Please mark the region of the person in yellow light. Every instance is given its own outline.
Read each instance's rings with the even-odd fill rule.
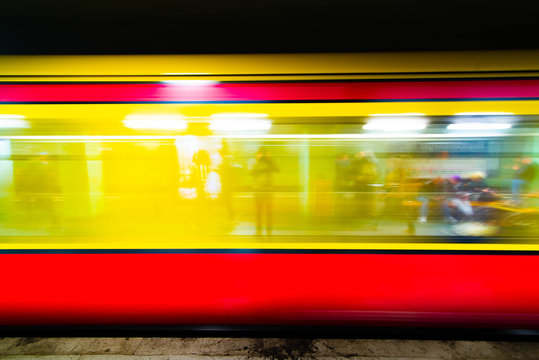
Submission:
[[[228,214],[229,221],[236,224],[236,216],[233,202],[234,192],[234,182],[237,180],[235,174],[236,170],[242,166],[236,164],[232,155],[226,142],[223,141],[222,147],[220,151],[221,161],[219,168],[219,172],[221,185],[221,198]]]
[[[360,218],[372,218],[374,215],[375,201],[375,197],[373,196],[372,183],[375,182],[378,176],[378,162],[373,152],[369,150],[357,152],[350,164],[350,176],[356,196],[356,210]]]
[[[404,202],[413,199],[413,193],[410,186],[413,185],[410,180],[411,172],[409,156],[400,154],[388,161],[388,170],[386,174],[385,185],[386,191],[382,208],[374,222],[374,229],[379,229],[382,220],[404,220],[407,226],[406,233],[409,235],[414,235],[416,231],[414,220],[415,215],[408,206],[404,206]]]
[[[27,177],[26,187],[25,191],[29,193],[33,210],[37,211],[37,215],[45,222],[43,225],[49,226],[51,230],[59,226],[60,222],[58,197],[62,194],[59,179],[59,170],[56,162],[52,161],[50,155],[46,152],[41,152],[36,156],[24,177]]]
[[[206,194],[205,190],[206,182],[208,178],[210,163],[210,156],[207,150],[202,149],[195,153],[192,160],[194,167],[194,171],[193,173],[196,185],[197,191],[197,196],[200,198],[205,198]]]
[[[267,235],[271,235],[272,230],[273,210],[273,197],[274,173],[278,172],[278,168],[271,157],[268,149],[262,146],[257,152],[254,165],[251,171],[254,181],[255,200],[256,222],[256,234],[261,236],[265,225],[266,233]]]
[[[523,157],[525,158],[519,159],[518,163],[514,164],[512,168],[514,171],[511,187],[512,194],[515,204],[520,204],[521,202],[522,193],[530,190],[530,186],[533,182],[539,172],[539,166],[535,163],[533,161],[531,157]]]

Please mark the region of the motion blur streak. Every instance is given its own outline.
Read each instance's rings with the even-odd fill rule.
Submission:
[[[326,118],[294,123],[294,119],[195,119],[148,115],[128,118],[98,129],[102,135],[77,135],[77,127],[85,132],[84,126],[37,121],[18,135],[7,135],[10,129],[4,129],[0,139],[2,145],[3,235],[24,242],[34,237],[52,236],[64,238],[67,246],[79,237],[149,235],[175,238],[182,236],[221,236],[226,247],[227,237],[257,235],[256,198],[262,194],[272,202],[270,233],[276,236],[321,236],[331,243],[334,236],[359,236],[380,237],[410,235],[436,237],[449,235],[519,237],[513,241],[534,241],[539,221],[535,156],[539,150],[532,119],[514,118],[515,128],[498,127],[499,123],[486,123],[484,132],[453,131],[454,117],[429,117],[416,126],[416,118],[376,117],[376,125],[361,131],[373,123],[371,118]],[[469,122],[466,130],[478,129],[478,122]],[[60,135],[40,135],[39,132],[53,132]],[[218,136],[213,131],[233,132]]]
[[[469,325],[539,327],[539,293],[532,279],[537,278],[539,247],[539,51],[478,54],[377,54],[166,57],[96,57],[0,58],[0,180],[0,271],[5,274],[0,306],[0,325],[13,324],[167,323],[188,324]]]
[[[539,320],[539,290],[521,274],[537,277],[536,256],[435,255],[281,254],[91,254],[3,255],[0,270],[8,274],[13,267],[19,269],[5,278],[4,285],[9,290],[0,298],[1,324],[280,324],[339,325],[462,326],[468,324],[485,327],[534,328]],[[35,269],[41,269],[37,278]]]

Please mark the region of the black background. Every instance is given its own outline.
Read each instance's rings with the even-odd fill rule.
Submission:
[[[532,8],[533,2],[521,2],[409,0],[405,1],[373,0],[354,1],[254,0],[146,0],[85,0],[68,2],[27,0],[0,0],[2,17],[0,21],[0,54],[153,54],[312,52],[449,50],[518,49],[539,48],[539,14]]]

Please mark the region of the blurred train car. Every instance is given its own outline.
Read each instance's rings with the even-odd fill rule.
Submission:
[[[0,302],[0,326],[27,325],[315,325],[539,328],[539,289],[533,282],[539,275],[539,172],[537,161],[539,154],[539,51],[273,55],[104,56],[0,56],[0,268],[3,281]]]

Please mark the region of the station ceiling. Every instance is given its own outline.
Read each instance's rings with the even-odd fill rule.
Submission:
[[[3,19],[0,23],[0,54],[128,54],[237,53],[308,52],[448,50],[513,49],[536,49],[539,32],[535,12],[531,10],[532,2],[521,1],[501,2],[479,0],[475,1],[389,0],[249,0],[89,0],[73,1],[9,0],[2,2]]]

